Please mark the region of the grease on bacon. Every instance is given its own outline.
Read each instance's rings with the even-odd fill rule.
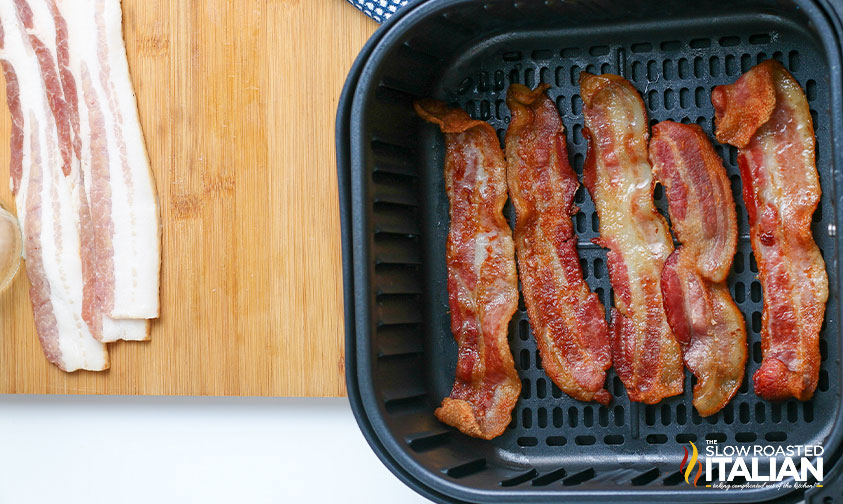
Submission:
[[[505,161],[496,133],[488,123],[472,119],[463,111],[431,99],[416,101],[414,107],[420,117],[439,126],[445,137],[444,175],[450,206],[450,226],[447,243],[448,288],[452,333],[458,345],[458,356],[455,381],[450,395],[435,412],[437,418],[471,436],[490,440],[502,434],[511,419],[511,414],[520,393],[521,387],[507,339],[509,321],[517,308],[518,293],[513,241],[510,228],[502,212],[506,199]]]
[[[511,84],[507,94],[507,104],[512,116],[506,137],[507,176],[509,191],[517,217],[514,235],[523,293],[532,329],[545,371],[562,391],[577,399],[608,404],[610,396],[604,385],[607,370],[611,367],[611,354],[604,307],[583,279],[571,217],[578,210],[573,202],[579,182],[569,163],[564,128],[555,104],[545,93],[549,86],[545,83],[533,90],[519,84]]]
[[[715,109],[718,140],[739,147],[738,160],[743,186],[743,196],[749,219],[751,240],[764,296],[761,333],[763,361],[753,377],[756,394],[767,399],[811,399],[817,385],[820,365],[819,336],[828,294],[828,281],[824,262],[811,231],[812,216],[820,201],[821,191],[816,165],[814,131],[808,102],[798,82],[776,60],[768,60],[752,68],[734,83],[715,88],[711,98]]]
[[[597,76],[584,72],[580,75],[580,93],[584,104],[585,126],[584,133],[589,142],[583,180],[592,196],[600,221],[600,238],[594,241],[607,249],[608,266],[615,299],[610,326],[613,362],[631,400],[651,404],[682,392],[684,375],[681,352],[666,318],[660,285],[661,269],[674,247],[665,221],[655,208],[652,195],[653,181],[647,152],[648,129],[647,115],[641,97],[628,81],[619,76],[607,74]]]
[[[742,314],[732,299],[726,282],[737,246],[737,227],[735,206],[728,177],[720,159],[700,126],[665,121],[654,126],[649,152],[655,178],[664,186],[675,236],[683,244],[669,256],[662,273],[661,283],[664,305],[669,323],[682,349],[685,363],[698,379],[694,389],[694,405],[701,416],[708,416],[722,409],[737,392],[743,380],[747,351],[745,323]]]

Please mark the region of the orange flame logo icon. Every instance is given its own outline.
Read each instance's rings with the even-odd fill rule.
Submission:
[[[680,466],[680,472],[684,473],[685,480],[687,484],[697,486],[697,483],[702,474],[702,470],[701,461],[699,461],[698,452],[697,448],[692,441],[688,443],[692,446],[692,453],[689,461],[689,456],[688,449],[684,446],[684,456]],[[696,463],[697,467],[697,472],[692,484],[689,478],[694,469]]]

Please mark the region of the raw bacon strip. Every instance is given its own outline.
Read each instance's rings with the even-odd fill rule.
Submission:
[[[31,43],[37,54],[42,77],[50,89],[56,90],[50,97],[50,105],[58,128],[63,162],[63,168],[77,204],[80,223],[81,247],[83,279],[83,317],[95,338],[101,341],[113,341],[116,334],[126,335],[128,339],[145,339],[148,334],[147,323],[135,321],[110,321],[104,301],[106,290],[103,280],[110,276],[103,273],[111,266],[110,247],[97,242],[94,225],[98,217],[92,217],[85,187],[86,172],[80,170],[81,144],[76,83],[68,69],[69,55],[67,44],[67,27],[53,0],[15,0],[19,15],[23,21]]]
[[[694,405],[701,416],[708,416],[722,409],[735,394],[743,381],[747,352],[745,323],[741,313],[731,297],[726,282],[737,246],[737,227],[735,205],[726,171],[706,135],[699,126],[665,121],[654,126],[649,152],[655,178],[664,186],[675,236],[682,244],[668,259],[661,275],[661,287],[668,321],[682,349],[685,363],[698,379],[694,389]]]
[[[42,48],[26,30],[25,23],[31,22],[30,14],[20,2],[0,1],[0,58],[6,78],[8,101],[13,120],[11,174],[17,209],[23,233],[35,325],[45,354],[49,360],[65,371],[108,369],[109,361],[105,347],[94,339],[82,316],[83,280],[79,215],[69,178],[73,175],[73,162],[66,144],[68,136],[61,133],[63,126],[57,121],[62,105],[62,88],[55,80],[44,78],[42,64],[47,63]]]
[[[579,182],[569,163],[563,124],[554,103],[545,93],[549,85],[543,84],[532,91],[523,85],[513,83],[508,90],[507,103],[513,117],[506,134],[507,177],[510,196],[517,214],[515,241],[524,298],[544,369],[560,389],[576,399],[607,404],[611,397],[604,387],[606,371],[611,367],[610,346],[604,308],[583,279],[571,217],[578,211],[573,202]]]
[[[56,3],[55,22],[66,30],[68,53],[61,63],[67,81],[73,81],[77,96],[81,165],[91,212],[96,255],[97,303],[105,314],[99,331],[102,341],[121,339],[148,339],[148,320],[159,315],[160,231],[157,199],[129,73],[122,33],[122,12],[119,0],[49,0]]]
[[[450,108],[442,102],[426,99],[415,102],[415,111],[425,120],[438,125],[445,135],[446,151],[444,174],[450,205],[450,227],[447,244],[448,286],[451,315],[451,329],[459,347],[455,382],[449,398],[445,398],[435,413],[440,420],[471,436],[489,440],[502,434],[509,422],[521,388],[507,340],[508,324],[517,307],[518,295],[514,248],[510,229],[502,213],[506,198],[505,162],[496,133],[488,123],[472,119],[462,110]]]
[[[768,60],[754,67],[732,84],[715,88],[712,95],[719,138],[739,147],[738,162],[744,187],[743,196],[749,218],[750,234],[764,296],[761,334],[763,363],[753,376],[756,394],[767,399],[811,399],[817,384],[820,362],[819,339],[828,293],[828,282],[824,261],[811,233],[812,216],[820,200],[821,190],[815,163],[815,139],[810,109],[804,93],[794,78],[776,60]],[[734,97],[767,96],[775,96],[774,106],[766,116],[752,117],[748,127],[752,132],[748,139],[719,131],[722,125],[741,121],[747,105]]]
[[[619,76],[606,74],[598,76],[583,72],[580,78],[580,90],[584,105],[585,126],[584,132],[589,144],[584,173],[584,182],[592,196],[600,219],[600,238],[594,242],[608,249],[608,264],[615,300],[610,327],[613,343],[613,359],[616,370],[624,385],[631,400],[651,404],[682,392],[684,373],[681,352],[665,316],[660,285],[660,274],[665,261],[674,248],[664,219],[655,208],[652,197],[653,183],[647,149],[648,129],[647,116],[641,97],[628,81]]]

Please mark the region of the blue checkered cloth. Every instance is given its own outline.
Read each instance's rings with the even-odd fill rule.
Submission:
[[[408,0],[347,0],[352,4],[373,19],[379,23],[383,22],[396,12],[402,7],[408,3]]]

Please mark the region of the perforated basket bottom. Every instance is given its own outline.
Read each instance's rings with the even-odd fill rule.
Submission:
[[[687,372],[684,394],[651,406],[629,402],[619,378],[610,370],[607,386],[614,398],[608,407],[575,401],[562,393],[543,372],[523,303],[510,324],[510,344],[524,388],[507,433],[493,442],[495,450],[442,470],[451,478],[462,480],[498,464],[525,468],[523,472],[499,482],[503,486],[525,485],[542,486],[560,482],[565,485],[676,485],[685,479],[677,471],[688,442],[795,444],[818,442],[832,425],[838,406],[828,384],[840,381],[833,363],[841,357],[839,347],[828,344],[829,328],[838,318],[834,299],[830,299],[821,338],[822,368],[814,400],[773,403],[758,399],[752,390],[751,377],[762,361],[760,338],[762,292],[750,243],[735,148],[714,143],[731,179],[737,210],[740,239],[729,281],[730,290],[746,319],[750,353],[745,380],[737,396],[718,414],[702,419],[692,407],[693,377]],[[772,57],[782,62],[803,86],[812,109],[818,141],[817,158],[823,188],[832,185],[828,127],[817,112],[829,113],[826,63],[800,30],[784,23],[772,29],[749,18],[718,25],[718,37],[710,37],[711,26],[690,23],[681,31],[594,30],[584,47],[581,37],[568,38],[558,34],[515,34],[498,37],[444,74],[435,94],[467,110],[474,117],[491,122],[502,140],[510,117],[504,101],[507,87],[516,81],[532,87],[546,81],[566,126],[571,164],[581,176],[586,147],[582,134],[582,105],[578,88],[579,72],[616,73],[627,77],[642,94],[652,124],[665,119],[698,124],[711,136],[714,115],[709,96],[714,86],[729,83],[758,62]],[[423,223],[440,223],[422,236],[427,254],[424,270],[428,282],[423,297],[434,322],[427,324],[427,361],[434,385],[433,401],[449,395],[457,351],[450,335],[444,257],[448,205],[441,184],[441,166],[423,166],[420,181]],[[604,250],[589,243],[598,233],[598,219],[588,193],[581,187],[575,198],[581,211],[574,217],[583,271],[589,284],[608,309],[613,303]],[[831,198],[824,196],[814,218],[814,236],[822,251],[835,250],[829,227],[833,213]],[[409,445],[419,453],[446,442],[441,431],[416,435]],[[654,195],[658,208],[667,216],[665,199],[660,185]],[[431,135],[420,142],[442,142]],[[831,286],[838,283],[829,270]],[[514,224],[512,208],[505,209]]]

